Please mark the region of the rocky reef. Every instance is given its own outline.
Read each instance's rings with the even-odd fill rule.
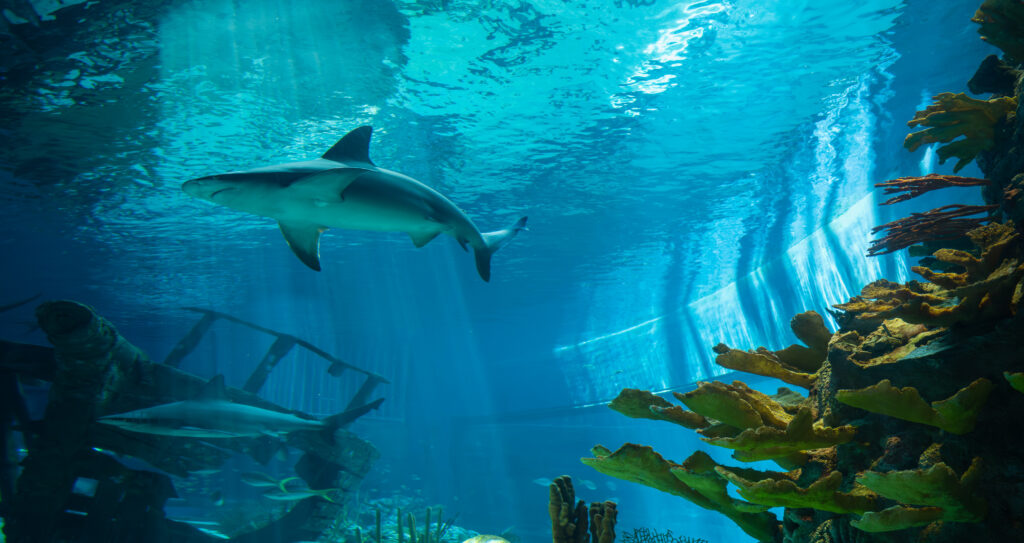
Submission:
[[[1024,461],[1020,422],[1024,405],[1024,235],[1024,112],[1019,111],[1024,84],[1020,69],[1024,54],[1024,1],[986,0],[973,17],[984,39],[1005,50],[1004,58],[987,58],[968,86],[972,92],[995,94],[986,101],[946,92],[908,123],[924,129],[907,136],[906,147],[913,150],[926,143],[939,143],[940,159],[957,158],[956,171],[976,159],[986,179],[939,176],[905,178],[880,184],[898,202],[945,186],[980,186],[985,206],[947,206],[878,227],[889,232],[874,244],[871,255],[906,249],[930,255],[912,270],[922,278],[902,284],[881,280],[865,286],[860,295],[833,309],[839,329],[831,332],[820,315],[811,311],[793,317],[791,328],[804,345],[748,351],[717,345],[717,363],[724,368],[769,377],[806,391],[806,396],[784,387],[768,396],[739,381],[702,383],[690,393],[673,393],[681,406],[645,390],[624,389],[610,406],[626,416],[669,422],[697,432],[707,444],[731,449],[736,462],[772,460],[782,471],[762,471],[718,464],[702,450],[677,463],[646,446],[628,443],[613,452],[599,444],[583,462],[608,475],[650,486],[725,515],[752,537],[762,542],[819,543],[1017,541],[1024,526]],[[731,483],[742,500],[726,492]],[[785,508],[781,519],[768,509]]]

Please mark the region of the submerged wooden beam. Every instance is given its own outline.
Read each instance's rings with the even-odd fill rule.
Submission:
[[[121,386],[136,365],[145,360],[143,353],[122,338],[111,324],[84,305],[65,301],[43,303],[36,311],[39,324],[55,348],[57,366],[49,396],[44,425],[36,444],[22,463],[23,468],[5,525],[7,541],[17,543],[53,540],[76,478],[75,468],[81,455],[89,451],[89,430],[98,412]]]

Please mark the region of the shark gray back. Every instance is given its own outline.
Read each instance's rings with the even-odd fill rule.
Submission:
[[[194,399],[163,404],[137,410],[100,417],[98,422],[135,432],[159,435],[213,439],[268,436],[280,436],[291,432],[305,430],[324,431],[332,435],[339,428],[380,405],[383,399],[319,420],[304,419],[289,413],[284,413],[230,401],[226,394],[223,377],[219,375],[211,379]]]
[[[525,228],[526,216],[505,229],[484,233],[453,203],[435,190],[408,176],[376,166],[368,156],[372,127],[363,126],[349,132],[319,158],[308,161],[288,163],[198,178],[186,182],[182,189],[189,195],[237,210],[276,219],[288,245],[300,260],[313,270],[321,270],[319,248],[321,234],[329,228],[381,231],[398,231],[408,233],[416,247],[422,247],[441,234],[449,234],[465,249],[473,247],[478,274],[486,281],[490,279],[490,261],[493,254]]]

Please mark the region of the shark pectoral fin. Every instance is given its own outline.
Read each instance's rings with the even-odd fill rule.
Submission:
[[[416,248],[421,248],[438,236],[441,232],[410,232],[409,234]]]
[[[279,226],[286,241],[292,250],[301,261],[313,270],[320,271],[321,267],[319,259],[319,242],[321,233],[328,228],[309,223],[293,223],[279,222]]]

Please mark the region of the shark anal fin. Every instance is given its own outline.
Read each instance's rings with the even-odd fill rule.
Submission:
[[[362,126],[351,131],[343,137],[321,157],[325,159],[343,163],[352,162],[361,162],[373,165],[368,153],[369,145],[372,132],[372,127],[368,126]]]
[[[319,259],[319,243],[321,234],[327,228],[308,223],[279,222],[279,226],[289,246],[302,262],[315,271],[320,271],[321,267]]]
[[[409,234],[416,248],[421,248],[438,236],[441,232],[410,232]]]

